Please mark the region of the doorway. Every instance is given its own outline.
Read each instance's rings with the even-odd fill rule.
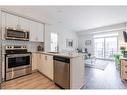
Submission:
[[[113,60],[113,57],[116,52],[117,52],[118,46],[118,37],[116,36],[110,36],[108,37],[104,37],[94,38],[94,51],[96,58],[105,59],[109,60]]]

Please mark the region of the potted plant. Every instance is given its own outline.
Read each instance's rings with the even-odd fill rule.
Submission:
[[[126,48],[125,46],[121,46],[120,49],[122,54],[124,55],[124,50],[125,52]]]

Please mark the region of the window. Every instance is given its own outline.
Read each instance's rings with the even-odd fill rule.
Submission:
[[[58,50],[58,37],[57,33],[51,33],[51,52],[57,52]]]
[[[118,33],[112,33],[108,34],[104,34],[98,35],[94,35],[94,47],[95,55],[97,58],[108,59],[113,60],[114,57],[112,56],[117,52],[118,44]]]

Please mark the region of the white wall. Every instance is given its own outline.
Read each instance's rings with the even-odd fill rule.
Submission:
[[[95,33],[94,34],[96,33],[100,33],[109,32],[122,29],[125,29],[126,25],[126,23],[121,23],[117,24],[106,26],[95,28],[94,29],[90,29],[82,31],[77,32],[79,36],[80,35],[91,34]]]
[[[124,44],[125,44],[124,38],[123,35],[123,31],[126,31],[126,25],[127,24],[124,23],[120,24],[108,26],[98,28],[89,30],[90,31],[87,30],[83,32],[84,31],[77,33],[78,35],[78,40],[79,38],[78,43],[78,48],[84,48],[84,47],[88,49],[88,51],[92,54],[94,54],[94,42],[93,35],[96,34],[103,34],[107,33],[118,32],[118,51],[120,47],[120,46]],[[92,45],[88,46],[85,46],[85,41],[87,40],[91,40],[92,41]]]
[[[74,32],[70,32],[66,30],[63,30],[58,32],[60,33],[58,34],[59,36],[58,40],[59,38],[58,44],[59,42],[59,50],[62,51],[75,51],[78,47],[78,38],[76,33]],[[66,40],[68,39],[72,39],[73,41],[73,48],[70,48],[66,47]]]
[[[72,50],[76,50],[78,48],[87,48],[89,53],[94,54],[94,45],[93,36],[94,34],[98,34],[100,33],[96,33],[92,34],[91,32],[94,32],[94,29],[88,31],[87,29],[87,32],[83,31],[85,32],[80,32],[78,33],[72,32],[68,30],[62,28],[58,26],[50,25],[46,25],[45,40],[45,51],[50,51],[50,33],[53,32],[58,33],[58,37],[59,51],[63,51],[67,50],[65,51]],[[119,48],[121,44],[125,44],[122,31],[125,31],[126,30],[126,26],[125,23],[120,24],[114,25],[102,27],[95,29],[96,32],[104,33],[118,32],[119,33],[118,40],[118,48]],[[73,39],[74,43],[74,47],[72,48],[67,48],[66,45],[66,39]],[[87,46],[85,46],[85,42],[86,40],[90,40],[92,41],[91,45]],[[101,32],[100,31],[101,29]]]
[[[45,51],[50,51],[51,50],[50,47],[50,40],[51,42],[50,36],[51,32],[59,33],[58,34],[58,41],[59,51],[63,52],[64,51],[69,51],[76,50],[78,47],[78,37],[76,33],[74,32],[72,32],[68,30],[62,28],[58,26],[50,25],[46,25],[45,38]],[[73,48],[67,48],[66,45],[66,39],[72,39],[73,41]]]
[[[93,35],[92,34],[89,34],[85,35],[80,35],[78,38],[78,47],[79,49],[84,48],[82,49],[87,48],[89,53],[94,54],[94,46],[93,41],[94,43],[93,39]],[[86,40],[91,40],[91,45],[87,45],[87,47],[85,44]]]

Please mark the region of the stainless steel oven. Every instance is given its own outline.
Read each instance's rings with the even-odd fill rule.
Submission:
[[[29,40],[29,31],[18,30],[16,29],[6,27],[5,35],[5,39],[12,40]]]
[[[5,61],[5,68],[6,66],[5,70],[6,74],[5,72],[6,76],[5,74],[5,80],[9,80],[15,78],[28,74],[32,73],[31,72],[31,67],[32,69],[31,64],[31,53],[25,51],[27,50],[23,48],[21,49],[17,49],[17,48],[15,49],[7,49],[6,52],[7,53],[5,59],[6,63]]]

